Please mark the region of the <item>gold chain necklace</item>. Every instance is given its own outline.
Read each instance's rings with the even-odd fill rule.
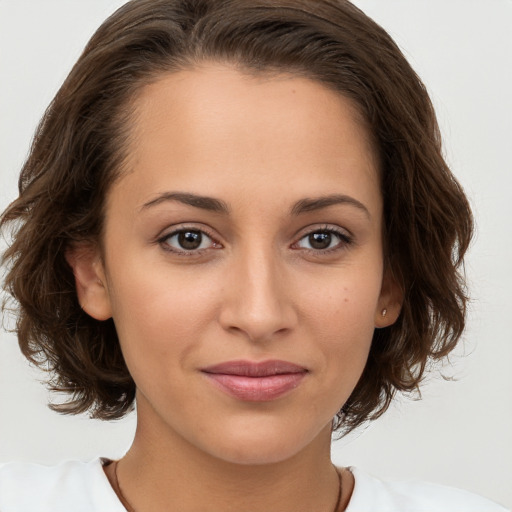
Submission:
[[[114,461],[112,464],[114,465],[114,469],[113,473],[114,477],[114,486],[117,493],[123,505],[128,512],[136,512],[130,503],[124,495],[119,484],[117,472],[118,461]],[[339,483],[338,488],[338,493],[337,500],[332,512],[338,512],[339,507],[341,502],[342,490],[342,479],[341,474],[335,466],[332,466],[335,468]]]

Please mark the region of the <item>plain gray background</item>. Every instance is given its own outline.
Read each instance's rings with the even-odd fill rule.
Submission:
[[[512,0],[358,0],[354,2],[391,33],[426,84],[436,107],[445,141],[446,158],[469,194],[477,221],[478,234],[469,255],[467,269],[473,297],[465,343],[442,373],[457,379],[448,382],[435,373],[425,385],[422,401],[398,400],[391,410],[373,425],[333,445],[333,460],[340,465],[355,465],[384,478],[420,478],[465,488],[492,498],[512,508],[512,337],[509,326],[512,315],[512,202],[509,196],[512,185]],[[0,209],[16,196],[17,174],[26,155],[36,124],[93,31],[124,0],[0,0]],[[45,376],[28,367],[18,352],[15,336],[1,332],[0,337],[0,461],[28,460],[51,463],[70,458],[89,459],[98,455],[114,457],[122,455],[129,446],[135,423],[135,417],[109,424],[78,417],[62,417],[46,409],[47,392],[39,382]]]

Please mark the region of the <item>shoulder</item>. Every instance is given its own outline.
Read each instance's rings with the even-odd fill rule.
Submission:
[[[89,462],[69,461],[53,466],[45,466],[37,464],[19,462],[4,464],[0,464],[0,511],[5,512],[68,512],[72,510],[76,512],[125,512],[104,474],[100,458]]]
[[[355,479],[355,487],[348,507],[345,512],[366,512],[370,510],[379,510],[379,512],[508,512],[506,508],[492,501],[470,492],[441,485],[413,480],[394,482],[388,482],[380,480],[356,468],[349,468]]]

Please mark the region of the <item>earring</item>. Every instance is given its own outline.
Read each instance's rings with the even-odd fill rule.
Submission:
[[[382,317],[385,317],[387,314],[387,310],[388,309],[384,308],[381,313]]]

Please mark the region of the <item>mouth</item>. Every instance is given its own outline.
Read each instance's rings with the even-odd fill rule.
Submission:
[[[260,362],[240,361],[231,361],[208,367],[201,370],[204,375],[220,390],[239,400],[257,402],[263,402],[276,399],[288,393],[298,387],[309,371],[305,368],[287,361],[272,360]]]

